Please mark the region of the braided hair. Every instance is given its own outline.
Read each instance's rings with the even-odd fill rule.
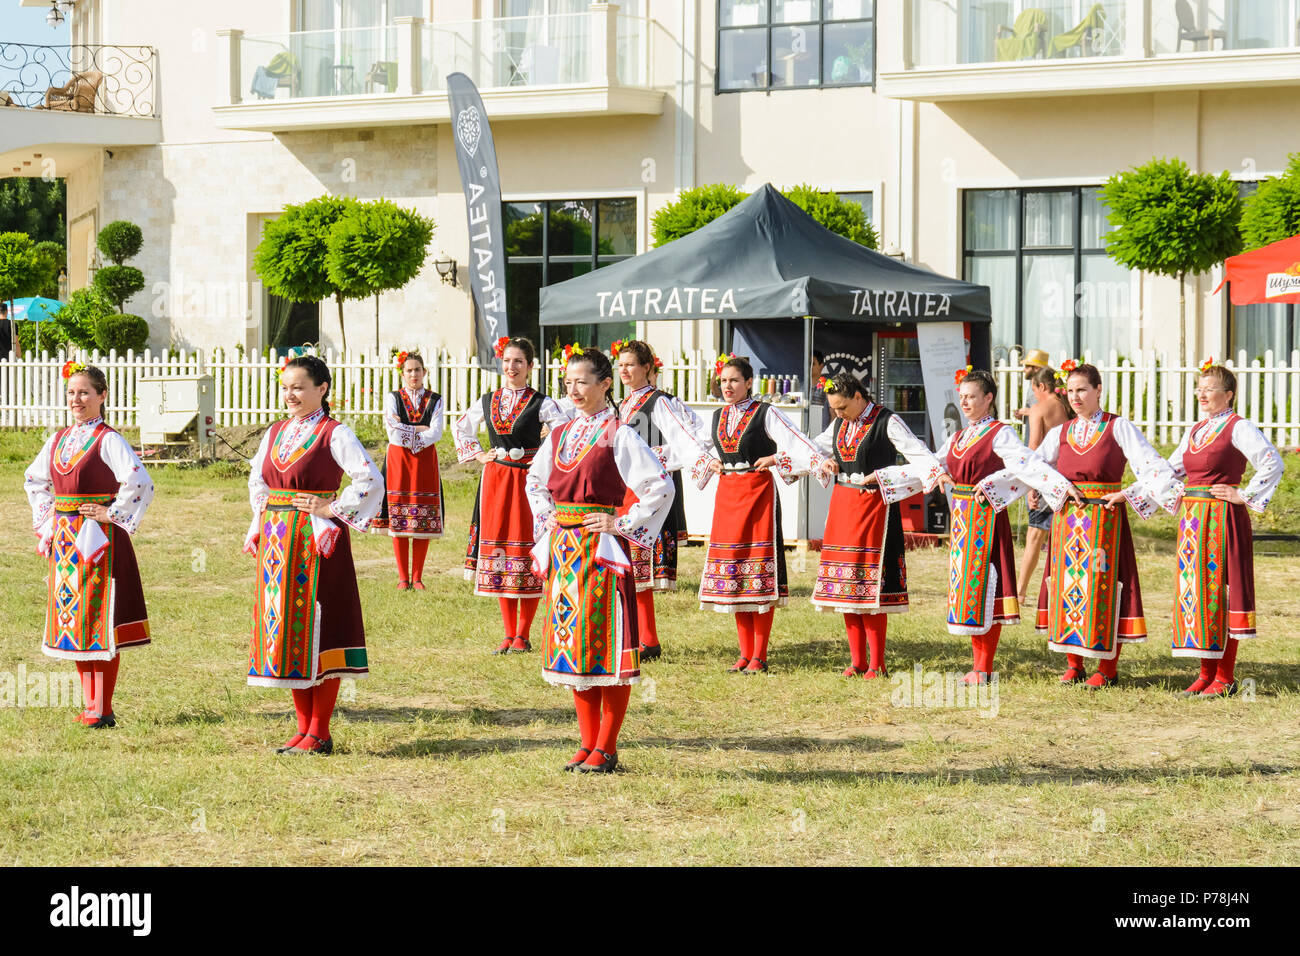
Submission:
[[[295,367],[304,369],[314,386],[331,385],[331,374],[326,363],[318,357],[309,355],[301,355],[290,359],[285,365],[285,369]],[[328,399],[329,389],[322,398],[322,407],[327,418],[331,416]]]

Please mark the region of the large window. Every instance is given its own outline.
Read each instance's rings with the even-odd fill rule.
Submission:
[[[1230,353],[1228,357],[1235,361],[1240,351],[1245,351],[1247,362],[1263,358],[1266,351],[1272,350],[1279,360],[1286,360],[1292,349],[1296,347],[1295,326],[1295,305],[1279,303],[1258,303],[1244,306],[1232,306],[1229,331]],[[1254,194],[1259,183],[1252,181],[1238,183],[1239,194],[1243,200]]]
[[[990,287],[993,313],[992,348],[1007,349],[1014,345],[1076,355],[1086,350],[1100,358],[1113,348],[1123,355],[1133,354],[1135,326],[1129,272],[1105,254],[1105,238],[1110,228],[1099,187],[1067,187],[1044,189],[969,190],[964,193],[964,278]]]
[[[718,0],[718,38],[716,88],[719,92],[765,89],[866,85],[874,84],[874,0]]]
[[[506,237],[506,287],[511,333],[525,335],[539,345],[539,289],[629,258],[636,254],[637,206],[635,198],[504,202],[503,215]],[[635,336],[635,322],[547,328],[547,348],[559,341],[601,346]]]

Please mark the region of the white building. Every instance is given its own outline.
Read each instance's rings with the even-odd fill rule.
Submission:
[[[49,57],[0,40],[0,84],[22,108],[0,109],[0,174],[67,177],[70,286],[88,279],[96,229],[114,219],[131,219],[144,229],[145,247],[135,262],[150,283],[127,307],[150,320],[153,345],[264,347],[309,338],[340,344],[334,306],[289,310],[260,291],[251,263],[262,225],[285,205],[324,193],[393,200],[436,219],[434,250],[421,277],[382,300],[381,344],[471,344],[466,214],[452,144],[444,76],[461,69],[478,82],[493,124],[512,239],[508,277],[514,329],[536,329],[536,288],[648,249],[650,216],[680,189],[712,182],[816,186],[852,194],[863,203],[886,246],[930,268],[992,287],[995,345],[1134,352],[1177,342],[1177,282],[1129,274],[1104,255],[1105,214],[1096,191],[1107,176],[1158,156],[1180,157],[1199,171],[1229,170],[1243,187],[1280,170],[1299,143],[1291,133],[1300,68],[1298,0],[733,0],[624,0],[618,5],[560,0],[249,0],[210,4],[136,0],[75,0],[71,67],[102,73],[91,111],[32,109],[63,75],[12,66]],[[1296,346],[1287,307],[1230,308],[1207,275],[1188,280],[1189,351],[1194,357]],[[374,343],[373,301],[346,306],[349,345]],[[662,346],[713,345],[717,329],[665,326],[651,333]],[[460,265],[457,285],[439,278],[434,258]],[[603,327],[601,343],[631,330]]]

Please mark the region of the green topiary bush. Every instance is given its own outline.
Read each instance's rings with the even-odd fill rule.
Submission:
[[[114,265],[101,268],[94,275],[93,286],[115,305],[120,312],[124,312],[124,302],[145,287],[145,280],[142,272],[135,267],[123,265]]]
[[[861,205],[841,198],[836,193],[821,191],[810,185],[801,184],[786,191],[782,194],[827,229],[869,249],[876,249],[878,238]]]
[[[119,354],[130,350],[141,353],[147,345],[149,337],[149,327],[147,321],[141,317],[128,314],[111,314],[97,322],[95,342],[97,348],[103,353],[115,349]]]
[[[652,218],[652,235],[656,248],[697,230],[731,209],[747,198],[747,194],[737,187],[727,184],[711,184],[684,191],[677,199],[660,208]]]
[[[52,320],[40,323],[40,346],[42,350],[53,352],[60,348],[78,348],[89,350],[96,348],[95,330],[98,322],[106,317],[117,316],[113,304],[100,292],[91,286],[72,292],[68,301]],[[17,327],[19,340],[25,349],[35,349],[37,322],[18,322]]]
[[[138,254],[142,245],[142,232],[140,227],[128,221],[118,220],[108,224],[98,233],[97,242],[99,250],[118,266]]]

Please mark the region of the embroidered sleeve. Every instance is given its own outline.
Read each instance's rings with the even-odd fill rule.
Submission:
[[[154,495],[154,485],[144,466],[123,437],[115,432],[109,432],[101,439],[99,449],[101,458],[110,468],[120,484],[119,492],[109,507],[109,520],[132,535],[138,530],[140,522]]]
[[[38,455],[24,473],[24,487],[32,512],[32,528],[39,533],[44,526],[51,525],[55,502],[51,471],[51,463],[54,443],[58,432],[47,439]]]
[[[1054,467],[1059,459],[1061,442],[1064,430],[1070,428],[1068,423],[1049,430],[1044,436],[1042,440],[1034,451],[1048,464]]]
[[[269,427],[263,434],[257,451],[250,462],[249,495],[252,512],[252,519],[244,541],[243,552],[251,554],[255,553],[258,539],[260,535],[259,521],[269,495],[269,489],[262,476],[263,466],[270,447],[271,431]]]
[[[666,444],[653,449],[665,471],[677,471],[690,467],[693,478],[697,469],[705,467],[711,458],[712,444],[702,440],[699,433],[698,418],[673,396],[662,396],[653,407],[652,420],[664,437]]]
[[[833,480],[832,476],[823,472],[820,465],[827,459],[809,439],[797,430],[789,419],[775,407],[769,407],[764,416],[765,433],[777,444],[775,471],[786,484],[792,484],[802,476],[809,473],[825,487],[829,487]]]
[[[1248,485],[1239,492],[1249,508],[1258,513],[1263,513],[1282,479],[1284,467],[1281,457],[1276,448],[1253,423],[1240,418],[1233,426],[1232,444],[1247,457],[1255,469],[1255,473]]]
[[[346,425],[340,424],[333,429],[330,440],[330,454],[352,481],[331,504],[329,510],[337,518],[357,530],[364,532],[381,508],[384,491],[383,478],[357,437]]]
[[[1117,417],[1111,421],[1115,439],[1120,446],[1133,470],[1136,481],[1122,490],[1126,500],[1138,515],[1144,519],[1149,518],[1159,507],[1171,513],[1175,512],[1183,491],[1183,483],[1177,479],[1169,462],[1162,458],[1141,432],[1127,418]]]
[[[559,404],[556,400],[548,396],[543,398],[539,414],[539,418],[542,423],[553,427],[562,424],[572,418],[575,410],[570,406],[566,409]]]
[[[398,398],[390,392],[385,396],[383,421],[388,438],[389,444],[412,451],[419,451],[415,446],[417,439],[417,434],[413,426],[407,425],[401,422],[397,408]]]
[[[1005,467],[981,480],[976,486],[999,513],[1026,493],[1030,487],[1037,489],[1055,511],[1066,500],[1069,482],[1033,451],[1028,448],[1010,428],[1001,427],[993,437],[993,450],[1002,460]]]
[[[478,438],[479,429],[483,419],[482,401],[473,402],[457,420],[453,428],[453,438],[458,462],[463,463],[472,459],[483,450]]]
[[[830,458],[834,456],[835,424],[835,420],[832,418],[831,422],[822,432],[812,439],[814,445],[826,458]]]
[[[413,451],[417,453],[437,444],[444,432],[445,425],[443,407],[443,401],[440,396],[433,404],[429,425],[427,430],[415,432],[415,437]]]
[[[915,435],[899,415],[892,415],[888,421],[886,429],[887,436],[895,448],[907,461],[906,465],[878,469],[875,474],[885,500],[892,504],[922,492],[928,493],[934,489],[944,471],[939,459]]]
[[[1192,429],[1190,427],[1184,431],[1181,441],[1168,461],[1176,478],[1183,481],[1187,475],[1183,462],[1183,458],[1188,448]]]
[[[636,496],[627,513],[616,520],[616,530],[618,534],[646,548],[652,548],[672,505],[675,491],[671,481],[654,453],[631,428],[620,427],[616,430],[614,440],[614,458],[623,482]]]
[[[525,490],[533,515],[534,541],[539,540],[545,532],[546,520],[555,512],[555,505],[548,487],[549,477],[553,468],[552,438],[558,434],[558,430],[550,433],[543,440],[535,457],[529,466],[525,482]]]

